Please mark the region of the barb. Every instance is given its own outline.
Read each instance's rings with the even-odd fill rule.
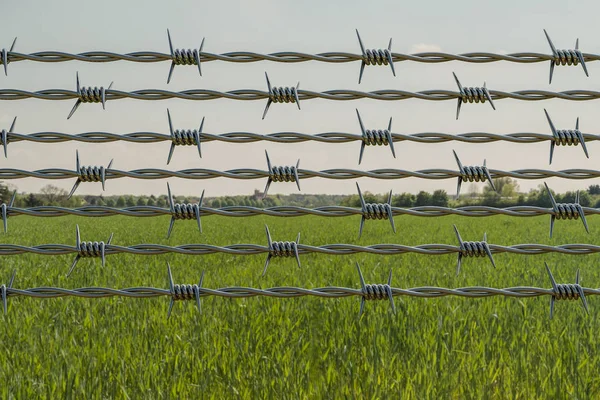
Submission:
[[[164,208],[153,206],[135,206],[123,208],[119,208],[104,206],[87,206],[76,208],[68,208],[56,206],[43,206],[27,208],[20,208],[7,205],[6,217],[11,216],[26,215],[38,217],[59,217],[69,215],[84,217],[105,217],[119,215],[134,217],[157,217],[167,215],[172,217],[172,211],[168,208]],[[260,215],[278,217],[299,217],[311,215],[323,217],[346,217],[363,214],[362,208],[356,208],[340,206],[328,206],[313,208],[309,208],[294,206],[279,206],[264,208],[245,206],[228,206],[219,208],[199,207],[201,215],[217,215],[231,217],[248,217]],[[497,215],[504,215],[514,217],[532,217],[555,214],[554,209],[531,206],[516,206],[504,208],[499,208],[484,206],[466,206],[455,208],[432,206],[421,206],[411,208],[391,207],[392,216],[409,215],[423,217],[437,217],[451,215],[470,217],[487,217]],[[587,215],[600,215],[600,208],[581,207]]]
[[[66,199],[70,199],[75,192],[79,185],[83,182],[101,182],[103,191],[105,188],[105,184],[107,172],[111,167],[113,162],[113,158],[111,160],[106,168],[94,166],[80,166],[80,162],[78,152],[76,149],[76,167],[77,179],[72,189]]]
[[[274,177],[283,178],[282,182],[296,182],[298,187],[300,179],[320,178],[340,180],[352,180],[360,178],[368,178],[389,180],[394,179],[416,178],[438,180],[459,178],[461,175],[459,171],[443,169],[431,169],[415,171],[388,168],[365,171],[339,168],[320,171],[301,169],[293,167],[275,167],[277,172],[252,169],[237,169],[224,171],[196,168],[177,171],[171,171],[157,168],[139,169],[131,171],[126,171],[105,168],[105,179],[116,179],[125,177],[139,179],[154,179],[177,178],[201,180],[206,179],[224,178],[248,180]],[[600,178],[600,171],[587,169],[573,169],[554,171],[539,169],[524,169],[508,171],[490,169],[489,173],[491,178],[509,177],[517,179],[535,180],[553,177],[578,180]],[[0,179],[5,180],[26,178],[31,177],[43,179],[68,179],[80,176],[77,171],[53,168],[31,171],[19,169],[0,168]]]
[[[15,277],[16,273],[16,270],[13,270],[13,273],[8,285],[3,284],[0,286],[0,290],[3,304],[4,314],[5,316],[7,313],[7,304],[8,290],[11,289],[14,282]]]
[[[456,118],[458,121],[461,108],[462,102],[477,103],[485,103],[486,100],[490,102],[491,107],[495,110],[495,106],[489,91],[486,86],[486,84],[484,81],[483,87],[463,87],[460,82],[455,73],[453,71],[453,75],[459,89],[459,94],[457,106]]]
[[[554,67],[560,65],[573,65],[577,66],[580,62],[587,77],[590,77],[585,63],[585,58],[583,54],[579,50],[579,39],[576,39],[575,50],[557,50],[551,40],[548,34],[544,28],[545,35],[552,51],[552,58],[550,61],[550,66],[549,83],[551,84],[553,75]]]
[[[300,192],[299,173],[299,167],[300,159],[298,159],[296,166],[285,167],[273,166],[272,167],[269,157],[268,153],[265,149],[268,171],[268,179],[265,188],[264,193],[262,198],[265,199],[267,195],[269,189],[272,182],[296,182],[297,187]]]
[[[76,247],[75,247],[77,254],[66,276],[69,277],[73,271],[78,262],[80,258],[101,257],[102,267],[106,266],[105,265],[105,257],[111,243],[114,233],[111,233],[110,237],[106,243],[102,241],[100,242],[94,241],[82,242],[80,235],[80,230],[78,225],[76,225]]]
[[[171,314],[172,309],[175,301],[182,300],[188,300],[195,299],[197,307],[199,312],[201,312],[200,294],[200,290],[203,284],[204,272],[202,272],[199,283],[194,285],[186,284],[174,284],[171,270],[169,262],[167,262],[167,268],[169,284],[169,288],[171,297],[168,310],[167,319],[169,319]]]
[[[561,219],[568,220],[581,218],[582,222],[587,233],[589,234],[589,230],[584,211],[579,202],[579,190],[576,193],[575,203],[557,203],[551,191],[546,182],[544,183],[552,204],[552,210],[550,226],[550,238],[552,238],[553,230],[555,219]]]
[[[16,190],[15,190],[8,205],[7,204],[3,202],[0,206],[0,212],[2,220],[3,221],[4,233],[7,233],[7,222],[9,214],[9,209],[10,211],[13,207],[16,196]]]
[[[269,264],[272,257],[289,257],[294,256],[296,259],[298,267],[301,268],[301,263],[300,263],[298,247],[300,238],[300,233],[298,233],[297,238],[295,242],[283,241],[274,242],[271,237],[271,235],[268,227],[265,223],[265,226],[268,244],[268,254],[263,271],[262,276],[265,276]]]
[[[488,234],[484,233],[483,241],[475,242],[463,241],[456,225],[453,225],[456,236],[459,243],[459,248],[457,262],[457,276],[459,275],[463,257],[485,257],[487,256],[490,260],[494,268],[497,267],[493,258],[490,246],[487,242],[487,235]]]
[[[198,203],[191,204],[189,203],[175,203],[170,188],[169,184],[167,181],[169,209],[171,216],[170,224],[168,229],[167,240],[170,236],[175,222],[177,220],[196,219],[199,231],[202,234],[201,215],[200,209],[202,206],[203,199],[205,191],[203,190]]]
[[[393,294],[391,285],[392,277],[392,268],[390,270],[387,284],[365,284],[364,278],[358,262],[355,263],[358,271],[361,287],[362,295],[359,313],[359,318],[363,314],[365,302],[368,300],[380,300],[389,299],[393,313],[396,314],[396,307],[393,298]]]
[[[16,44],[17,38],[16,36],[11,46],[9,51],[7,51],[4,47],[1,51],[1,61],[4,68],[5,76],[7,76],[7,71],[8,65],[12,60],[12,54],[9,54],[14,52],[14,48]]]
[[[460,194],[461,185],[463,181],[468,182],[484,182],[487,180],[490,184],[492,190],[496,191],[492,178],[489,171],[486,166],[486,162],[485,158],[482,167],[476,166],[463,166],[459,159],[456,152],[453,149],[453,153],[459,169],[459,174],[457,186],[457,199]]]
[[[167,109],[168,120],[170,133],[171,145],[167,161],[167,166],[170,162],[176,145],[193,145],[197,146],[198,153],[200,158],[202,158],[201,149],[201,137],[205,119],[203,116],[200,126],[198,130],[174,130],[173,127],[169,109]]]
[[[393,232],[396,233],[396,231],[391,204],[392,196],[392,190],[390,190],[387,200],[385,204],[377,203],[366,203],[359,186],[357,182],[356,184],[361,205],[361,215],[362,213],[359,229],[359,240],[361,238],[365,220],[370,219],[389,219]]]
[[[392,153],[393,157],[396,158],[394,147],[394,143],[392,137],[391,131],[392,123],[392,116],[390,118],[387,130],[365,130],[365,129],[359,112],[357,108],[356,111],[362,134],[361,139],[362,142],[359,157],[359,164],[360,166],[363,156],[365,146],[370,145],[385,145],[385,146],[389,145]]]
[[[585,142],[584,136],[579,129],[579,117],[576,121],[576,126],[575,130],[557,130],[554,125],[546,109],[544,111],[551,129],[553,138],[550,145],[550,164],[552,164],[553,155],[555,146],[562,145],[568,145],[568,146],[581,144],[584,152],[587,158],[589,159],[589,154]]]
[[[111,89],[105,89],[106,101],[123,99],[127,98],[139,100],[165,100],[169,99],[196,100],[212,100],[224,98],[234,100],[250,101],[271,99],[273,93],[250,89],[241,89],[225,92],[207,89],[191,89],[178,92],[159,89],[144,89],[128,92]],[[392,101],[415,99],[434,101],[455,100],[463,97],[463,93],[447,90],[427,90],[416,92],[386,89],[369,92],[343,89],[337,89],[320,92],[305,90],[296,90],[292,87],[299,100],[326,99],[326,100],[343,101],[366,99]],[[490,97],[493,101],[505,99],[510,99],[528,101],[537,101],[553,99],[559,99],[573,101],[583,101],[600,99],[600,91],[586,90],[572,90],[557,92],[533,89],[509,92],[495,90],[488,90]],[[15,89],[0,89],[0,100],[19,100],[33,98],[44,100],[62,100],[79,99],[79,92],[62,89],[46,89],[33,92]],[[289,100],[292,98],[287,95],[283,96]]]
[[[15,116],[10,128],[8,132],[4,129],[0,132],[0,143],[2,144],[4,152],[5,158],[7,158],[7,148],[9,141],[9,134],[13,135],[13,131],[16,123],[17,117]]]
[[[550,319],[553,318],[555,300],[574,300],[581,299],[584,308],[589,315],[589,311],[587,301],[585,297],[585,290],[579,285],[580,277],[580,273],[578,268],[576,275],[576,280],[575,284],[557,284],[551,271],[547,263],[544,263],[552,285],[552,295],[550,305]]]
[[[99,87],[90,88],[92,87],[80,87],[79,75],[77,71],[76,78],[76,86],[77,100],[67,118],[69,120],[76,110],[77,110],[81,103],[96,103],[101,102],[103,110],[105,109],[105,104],[107,100],[106,94],[111,88],[114,82],[111,82],[107,90],[103,87],[97,88]]]
[[[197,65],[198,69],[199,75],[202,76],[201,67],[201,62],[200,55],[202,51],[204,44],[205,38],[203,38],[198,50],[194,49],[174,49],[172,43],[170,34],[169,29],[167,29],[168,39],[170,51],[170,57],[172,61],[167,80],[167,84],[169,84],[175,67],[177,65]]]
[[[391,37],[387,49],[380,49],[376,50],[366,49],[365,48],[361,39],[358,29],[356,29],[357,36],[361,50],[361,64],[358,83],[360,84],[361,82],[365,66],[368,65],[389,65],[395,78],[396,75],[391,51],[392,45],[392,39]]]
[[[271,103],[296,103],[299,110],[300,110],[300,101],[298,91],[299,86],[300,82],[298,82],[296,87],[272,87],[267,73],[265,71],[265,75],[268,89],[268,99],[262,118],[264,120],[268,111],[270,107]]]

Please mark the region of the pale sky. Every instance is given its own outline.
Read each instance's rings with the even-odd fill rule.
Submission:
[[[166,29],[170,29],[175,48],[197,48],[204,36],[206,52],[252,51],[259,52],[296,51],[314,53],[337,51],[360,53],[354,29],[358,28],[366,48],[385,48],[391,36],[394,51],[409,53],[437,50],[450,53],[481,51],[509,53],[525,51],[551,53],[542,29],[546,28],[558,49],[573,49],[577,37],[583,52],[600,53],[597,17],[600,7],[597,1],[411,1],[251,1],[105,1],[97,2],[65,1],[55,2],[1,1],[0,47],[9,48],[15,36],[19,37],[15,51],[26,53],[49,50],[73,53],[100,50],[124,53],[146,50],[168,53]],[[405,100],[388,102],[371,100],[350,101],[306,100],[300,112],[294,104],[273,104],[265,121],[260,120],[266,101],[211,100],[207,101],[172,100],[156,101],[124,100],[109,101],[104,112],[100,104],[82,104],[71,120],[65,119],[75,101],[49,101],[32,99],[0,102],[0,127],[8,129],[14,116],[19,116],[15,131],[23,134],[45,131],[73,133],[100,131],[119,133],[146,131],[168,133],[166,111],[169,107],[176,129],[195,129],[205,116],[205,133],[240,131],[263,133],[290,131],[313,133],[333,131],[360,133],[354,109],[359,108],[367,129],[384,129],[390,116],[394,117],[393,133],[443,132],[458,133],[478,131],[498,133],[529,132],[551,133],[542,109],[547,108],[558,129],[573,129],[578,116],[583,133],[600,132],[599,100],[576,102],[557,100],[531,102],[498,99],[495,112],[488,104],[463,104],[460,120],[455,121],[456,101]],[[512,91],[535,88],[556,91],[575,89],[599,90],[600,62],[588,62],[589,79],[580,67],[557,66],[552,85],[548,84],[549,62],[530,64],[505,63],[471,64],[457,62],[434,64],[397,62],[395,79],[388,67],[366,66],[362,84],[358,85],[359,62],[336,64],[313,62],[290,64],[263,62],[242,64],[214,61],[203,64],[201,78],[195,66],[177,66],[170,84],[165,84],[170,63],[83,63],[79,62],[45,63],[22,61],[10,64],[8,77],[0,75],[0,87],[35,91],[53,88],[75,89],[75,75],[78,70],[83,86],[106,86],[113,80],[115,89],[127,91],[149,88],[177,91],[196,88],[220,90],[249,89],[267,90],[263,72],[267,71],[274,86],[293,86],[300,80],[302,90],[354,89],[364,91],[391,89],[415,91],[431,89],[457,90],[452,74],[456,72],[464,86],[481,86],[485,80],[489,89]],[[392,158],[389,147],[367,146],[362,164],[358,165],[360,142],[345,144],[273,144],[262,142],[251,144],[204,143],[202,160],[192,146],[177,146],[171,165],[165,165],[170,143],[146,144],[83,144],[79,143],[43,144],[20,142],[9,144],[9,159],[0,158],[0,168],[40,169],[53,167],[75,169],[75,149],[79,149],[82,165],[106,165],[112,157],[115,169],[162,168],[166,169],[207,168],[222,170],[241,168],[267,169],[263,150],[267,149],[274,165],[294,165],[299,157],[302,169],[321,170],[333,168],[371,169],[392,168],[415,170],[434,168],[457,169],[451,150],[456,149],[464,165],[481,165],[485,157],[489,168],[507,170],[534,168],[557,170],[572,168],[599,169],[600,144],[589,142],[590,159],[585,159],[581,147],[557,147],[552,166],[548,165],[549,143],[527,144],[494,143],[485,145],[450,142],[442,144],[395,143],[397,158]],[[207,196],[246,194],[265,187],[266,179],[248,181],[224,179],[200,180],[168,179],[177,194],[197,195],[205,188]],[[416,179],[394,180],[360,179],[361,188],[374,192],[413,192],[442,189],[454,194],[456,179],[439,181]],[[107,181],[105,195],[166,193],[166,180],[139,180],[122,178]],[[355,181],[312,178],[301,181],[302,193],[355,193]],[[49,182],[69,190],[75,179],[50,181],[30,178],[9,181],[21,191],[37,191]],[[554,179],[547,181],[554,190],[561,191],[587,187],[599,180],[573,181]],[[269,193],[296,193],[294,183],[273,183]],[[77,194],[101,194],[101,184],[83,183]],[[541,184],[543,180],[519,181],[524,191]]]

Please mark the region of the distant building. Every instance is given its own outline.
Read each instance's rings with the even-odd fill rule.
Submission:
[[[252,198],[254,200],[261,200],[263,198],[264,194],[264,193],[257,189],[255,189]]]

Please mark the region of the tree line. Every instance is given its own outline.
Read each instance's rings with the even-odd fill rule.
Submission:
[[[401,193],[392,196],[392,206],[405,208],[425,206],[456,207],[471,205],[480,205],[498,207],[507,207],[519,205],[527,205],[543,207],[551,207],[551,202],[543,184],[525,193],[520,193],[517,181],[510,178],[499,178],[494,180],[496,191],[492,190],[488,183],[463,185],[464,192],[457,198],[448,194],[445,190],[436,190],[431,193],[424,191],[417,193]],[[75,195],[67,200],[68,191],[52,185],[46,185],[37,193],[18,193],[15,202],[15,207],[60,206],[70,208],[85,206],[104,206],[122,208],[137,206],[154,206],[164,208],[168,207],[167,194],[144,196],[125,195],[109,196]],[[313,208],[334,205],[340,205],[352,207],[360,207],[359,195],[319,195],[307,194],[271,195],[264,199],[258,189],[253,195],[237,196],[206,197],[202,205],[215,208],[234,206],[248,206],[261,208],[272,207],[281,205]],[[581,206],[600,208],[600,185],[593,185],[579,192]],[[9,203],[14,189],[0,181],[0,203]],[[383,203],[387,201],[387,194],[374,194],[370,192],[363,192],[364,200],[369,203]],[[557,203],[575,202],[576,192],[570,191],[564,193],[553,193]],[[174,195],[174,201],[180,203],[197,203],[200,197]]]

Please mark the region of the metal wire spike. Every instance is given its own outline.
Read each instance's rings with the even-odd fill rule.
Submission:
[[[175,221],[179,219],[196,219],[198,227],[200,233],[202,233],[201,217],[200,208],[202,207],[203,199],[205,191],[203,190],[198,203],[194,204],[186,203],[175,203],[172,196],[169,183],[167,182],[169,209],[171,213],[171,218],[167,236],[167,239],[170,238],[171,233],[174,226]]]
[[[16,196],[16,190],[15,190],[7,207],[6,203],[2,203],[0,206],[2,219],[4,228],[4,233],[7,233],[7,227],[8,213],[8,209],[13,207]]]
[[[463,241],[456,225],[453,226],[456,236],[459,243],[459,247],[457,261],[457,276],[459,275],[462,263],[463,256],[476,257],[485,256],[489,258],[494,268],[496,267],[495,262],[487,241],[487,233],[484,233],[483,241],[479,242],[468,242]]]
[[[392,227],[393,232],[396,233],[395,223],[394,223],[392,207],[391,203],[392,197],[392,191],[391,189],[385,204],[377,203],[366,203],[363,196],[358,183],[356,183],[357,188],[361,205],[362,214],[359,229],[359,240],[361,236],[366,218],[367,219],[383,219],[385,218],[389,220]]]
[[[262,118],[264,120],[268,111],[270,107],[271,103],[296,103],[299,110],[301,110],[299,97],[298,92],[300,82],[298,82],[296,87],[272,87],[268,75],[266,71],[265,73],[269,96]]]
[[[11,289],[14,282],[15,277],[16,273],[16,269],[15,271],[14,269],[10,280],[8,284],[9,285],[4,285],[4,284],[0,286],[0,291],[2,295],[2,299],[4,312],[4,315],[7,315],[7,302],[8,292],[7,294],[8,289]]]
[[[556,219],[576,219],[581,218],[582,222],[587,233],[589,234],[589,229],[584,211],[579,201],[579,191],[576,192],[576,196],[575,203],[557,203],[549,187],[545,181],[544,183],[552,205],[552,211],[550,225],[550,238],[552,238],[554,225]]]
[[[80,230],[78,224],[76,226],[76,246],[77,254],[66,276],[69,277],[73,271],[79,260],[83,257],[101,257],[101,264],[103,268],[105,265],[105,259],[107,246],[111,244],[114,233],[111,233],[107,242],[81,242]]]
[[[174,151],[176,145],[196,145],[198,152],[200,158],[202,158],[201,149],[201,138],[205,117],[203,117],[200,126],[198,130],[175,130],[174,131],[169,109],[167,109],[168,120],[171,139],[171,144],[167,162],[167,166],[169,164],[173,155]]]
[[[497,192],[494,184],[488,169],[487,168],[485,158],[482,167],[472,166],[474,167],[468,166],[467,167],[463,166],[459,159],[455,150],[452,150],[459,169],[459,174],[457,186],[457,198],[459,197],[461,188],[462,181],[475,182],[479,182],[488,181],[493,191]]]
[[[1,54],[2,62],[4,68],[5,76],[7,76],[7,69],[9,62],[10,64],[9,54],[7,53],[13,52],[17,40],[16,36],[8,52],[4,48],[1,50]]]
[[[545,267],[552,284],[552,295],[550,301],[550,319],[553,319],[554,309],[554,304],[556,300],[574,300],[581,299],[584,309],[589,316],[589,310],[588,305],[583,288],[580,285],[580,273],[579,268],[576,273],[576,280],[575,284],[557,284],[555,279],[547,263],[545,261]]]
[[[301,265],[299,257],[299,252],[298,248],[300,237],[300,233],[298,233],[297,237],[295,242],[287,242],[281,241],[277,242],[273,242],[268,226],[265,223],[265,228],[267,237],[268,247],[268,253],[267,257],[262,274],[263,278],[265,275],[269,264],[272,257],[279,256],[287,257],[293,255],[297,262],[298,267],[301,268]]]
[[[8,136],[9,133],[13,133],[14,128],[16,123],[17,117],[15,116],[8,132],[4,129],[0,132],[0,141],[2,142],[5,158],[7,158],[7,147],[9,139]]]
[[[391,37],[388,45],[387,50],[378,49],[378,50],[365,49],[364,45],[357,28],[356,30],[357,36],[361,50],[362,59],[361,64],[359,75],[359,84],[361,83],[364,70],[366,65],[389,65],[395,78],[396,74],[391,51],[392,47],[392,39]]]
[[[574,131],[568,130],[557,130],[554,125],[546,109],[544,111],[551,129],[553,137],[550,144],[550,165],[552,162],[555,145],[569,145],[581,143],[584,153],[589,160],[589,156],[586,144],[582,133],[579,129],[579,117],[576,121],[576,126]]]
[[[262,199],[266,198],[268,191],[272,182],[296,182],[297,187],[300,192],[300,187],[298,171],[300,159],[298,159],[296,166],[286,167],[281,167],[275,166],[274,168],[271,164],[269,156],[267,151],[265,150],[269,176],[266,184]]]
[[[358,119],[361,130],[362,136],[361,146],[359,156],[359,165],[361,164],[365,147],[368,145],[389,145],[394,158],[396,158],[393,140],[391,132],[392,122],[392,116],[390,118],[387,130],[367,130],[365,129],[358,109],[356,109]]]
[[[174,284],[171,270],[169,262],[167,262],[167,268],[169,284],[169,290],[171,295],[171,299],[169,305],[167,319],[169,319],[171,315],[172,310],[175,300],[186,300],[190,299],[190,296],[193,295],[199,312],[201,313],[200,292],[201,287],[202,289],[204,274],[204,270],[202,273],[198,285],[176,285]]]
[[[67,198],[70,199],[75,192],[79,185],[83,182],[101,182],[102,188],[104,191],[105,189],[106,173],[111,167],[114,160],[112,158],[107,167],[97,167],[87,166],[81,167],[78,152],[76,149],[76,169],[78,177],[72,189]]]
[[[175,49],[173,47],[169,29],[167,29],[168,38],[170,50],[170,53],[172,61],[168,75],[167,84],[169,84],[175,67],[175,65],[197,65],[200,77],[202,76],[201,67],[201,54],[204,46],[205,38],[203,38],[198,50],[194,49],[193,50]]]
[[[392,269],[390,269],[388,280],[386,285],[374,284],[366,284],[359,264],[357,261],[356,266],[358,271],[361,287],[362,294],[359,313],[359,319],[362,315],[364,310],[365,300],[381,300],[387,298],[389,299],[394,316],[397,313],[394,301],[391,287],[392,277]]]
[[[546,30],[544,28],[544,32],[552,51],[552,57],[550,65],[549,84],[551,84],[555,65],[576,65],[581,63],[583,70],[587,77],[590,77],[585,62],[585,58],[579,49],[579,38],[577,38],[575,46],[575,50],[557,50],[553,44]]]
[[[105,109],[106,97],[106,91],[111,89],[114,82],[111,82],[108,88],[106,89],[103,87],[86,87],[80,86],[79,76],[77,71],[76,76],[76,86],[78,98],[67,118],[69,120],[76,110],[77,110],[81,103],[96,103],[101,102],[103,110]]]
[[[483,87],[463,87],[460,82],[455,73],[453,71],[453,75],[459,89],[459,96],[457,100],[457,105],[456,120],[458,120],[461,108],[462,102],[477,103],[484,103],[488,100],[493,110],[496,110],[493,100],[489,91],[486,86],[486,82],[484,82]]]

